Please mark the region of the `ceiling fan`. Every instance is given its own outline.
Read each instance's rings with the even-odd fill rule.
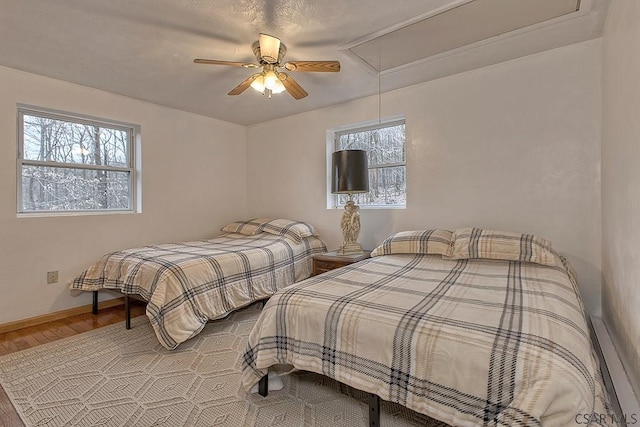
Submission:
[[[227,95],[239,95],[250,87],[266,95],[270,98],[273,93],[279,93],[286,90],[296,101],[305,97],[309,94],[288,74],[277,69],[282,68],[288,71],[311,72],[340,72],[340,61],[296,61],[282,62],[287,49],[285,45],[276,37],[260,33],[259,40],[253,43],[252,48],[259,64],[205,59],[195,59],[194,63],[202,64],[223,65],[253,69],[262,68],[261,72],[252,75],[230,91]]]

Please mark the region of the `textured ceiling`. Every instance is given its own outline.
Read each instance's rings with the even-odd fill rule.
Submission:
[[[600,36],[608,2],[604,0],[581,0],[579,11],[460,47],[383,71],[379,78],[367,63],[351,52],[350,48],[375,39],[416,21],[464,4],[470,0],[84,0],[0,0],[0,65],[72,82],[240,124],[253,124],[378,93],[378,84],[385,91],[414,84]],[[255,71],[241,68],[193,64],[195,58],[255,62],[251,47],[261,31],[279,37],[287,46],[286,60],[339,60],[343,66],[340,73],[291,73],[310,95],[298,102],[284,92],[269,99],[250,89],[236,97],[226,93]],[[449,36],[425,32],[416,34],[415,39],[393,48],[409,51],[432,40]],[[464,28],[475,25],[472,19],[454,24]],[[525,3],[539,0],[517,0]]]

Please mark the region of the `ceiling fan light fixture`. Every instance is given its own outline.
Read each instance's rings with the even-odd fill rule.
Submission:
[[[264,76],[262,73],[258,73],[256,77],[251,84],[251,87],[262,94],[265,91]]]
[[[282,92],[285,91],[285,87],[283,83],[278,79],[277,83],[276,81],[276,86],[272,89],[271,90],[272,93],[277,94]]]
[[[266,80],[265,75],[269,73],[268,71],[263,73],[258,73],[251,83],[251,87],[255,90],[263,94],[268,93],[270,98],[270,94],[277,94],[287,90],[283,84],[276,74],[276,80],[272,87],[268,87],[264,84]],[[270,86],[273,80],[269,80]],[[271,71],[270,72],[275,75],[275,72]]]
[[[273,70],[268,70],[264,72],[264,86],[268,89],[272,90],[272,91],[277,87],[280,82],[279,78]]]

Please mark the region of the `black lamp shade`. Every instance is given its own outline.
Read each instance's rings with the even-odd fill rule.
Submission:
[[[344,150],[332,152],[332,194],[338,194],[364,193],[369,192],[367,151],[363,150]]]

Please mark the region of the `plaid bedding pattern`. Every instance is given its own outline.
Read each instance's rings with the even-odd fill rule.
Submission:
[[[220,231],[230,233],[238,233],[251,236],[258,234],[262,232],[262,226],[271,220],[268,218],[254,218],[249,220],[241,220],[233,222],[222,227]]]
[[[174,349],[181,343],[200,332],[208,321],[223,317],[234,310],[270,296],[279,289],[311,276],[313,254],[326,252],[326,245],[316,237],[308,237],[299,243],[267,233],[251,236],[233,233],[209,240],[157,245],[124,250],[106,254],[71,282],[70,290],[94,291],[101,289],[115,289],[127,294],[138,294],[148,302],[146,312],[161,344],[168,349]]]
[[[489,230],[478,228],[466,228],[456,230],[453,234],[453,243],[449,259],[481,258],[530,262],[551,266],[555,265],[555,258],[551,251],[551,241],[534,235],[500,231]]]
[[[268,302],[250,335],[243,359],[242,387],[248,391],[275,364],[289,364],[298,369],[319,373],[455,426],[560,426],[585,425],[585,420],[594,419],[593,425],[611,425],[613,419],[603,385],[597,359],[593,350],[577,285],[566,260],[559,257],[554,267],[520,262],[476,259],[448,260],[436,255],[383,255],[314,277],[276,293]]]
[[[402,231],[390,236],[371,252],[371,257],[394,254],[431,254],[448,255],[451,249],[453,236],[452,231],[437,229],[431,229],[429,230],[424,230]]]

